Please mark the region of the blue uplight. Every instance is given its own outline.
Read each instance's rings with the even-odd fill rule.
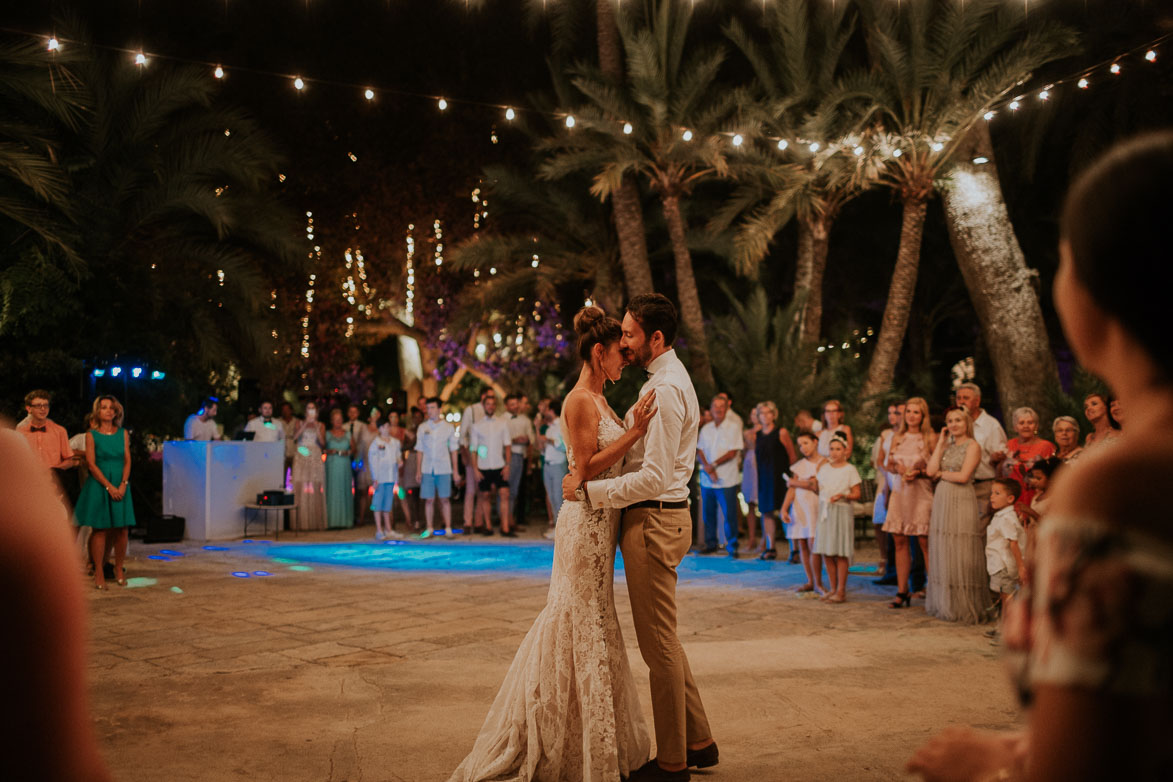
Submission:
[[[229,550],[227,547],[210,545],[202,546],[202,549],[208,551],[225,551]]]
[[[243,579],[250,578],[250,573],[243,571],[238,571],[230,573],[232,576]]]
[[[268,571],[258,570],[260,571],[254,571],[253,574],[254,576],[263,577],[272,576],[273,574]]]
[[[93,377],[97,378],[104,377],[107,371],[103,368],[95,368],[92,372]]]
[[[154,560],[165,561],[171,561],[169,557],[160,555],[148,555],[148,559]]]
[[[131,374],[133,378],[139,378],[142,374],[144,370],[140,367],[135,367],[131,369]]]
[[[186,555],[182,552],[174,550],[160,550],[160,554],[168,555],[174,557],[181,557]]]
[[[122,368],[119,366],[115,366],[110,369],[111,376],[116,377],[120,376],[122,372]]]
[[[165,378],[165,373],[161,371],[156,370],[151,372],[151,376],[150,376],[152,380],[161,380]]]

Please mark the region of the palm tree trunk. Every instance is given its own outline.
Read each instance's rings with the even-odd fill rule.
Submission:
[[[948,180],[940,185],[951,244],[990,351],[1001,407],[1006,412],[1028,405],[1036,408],[1044,420],[1050,420],[1047,402],[1058,379],[1056,364],[1050,345],[1037,290],[1037,271],[1027,267],[1011,223],[1001,189],[987,125],[980,123],[967,137]],[[979,165],[970,161],[984,156],[989,162]]]
[[[794,288],[796,296],[804,296],[800,317],[800,342],[814,344],[820,340],[823,302],[823,283],[829,244],[830,221],[819,214],[799,219],[798,228],[798,254]]]
[[[673,250],[680,317],[688,343],[691,372],[694,382],[702,386],[702,394],[715,389],[715,382],[708,353],[702,312],[690,254],[687,244],[685,227],[677,196],[662,196],[663,210]]]
[[[628,297],[654,292],[645,236],[639,186],[634,176],[630,174],[624,177],[620,185],[612,194],[612,216],[616,229]],[[597,39],[600,68],[605,76],[618,84],[623,81],[623,64],[619,32],[615,16],[614,0],[596,0],[597,14]]]
[[[907,195],[904,199],[901,236],[896,263],[892,276],[882,321],[867,377],[860,395],[861,406],[864,411],[874,410],[881,395],[891,388],[896,367],[904,340],[916,286],[925,219],[927,211],[927,197]]]

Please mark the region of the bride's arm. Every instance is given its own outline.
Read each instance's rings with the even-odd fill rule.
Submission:
[[[562,415],[567,425],[567,438],[575,456],[575,465],[572,474],[576,486],[600,474],[619,461],[634,444],[646,434],[647,422],[655,412],[654,401],[654,391],[650,391],[637,404],[635,425],[614,442],[601,451],[597,450],[598,439],[597,434],[600,414],[595,404],[585,393],[568,395]]]

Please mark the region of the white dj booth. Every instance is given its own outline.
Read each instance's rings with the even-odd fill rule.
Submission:
[[[256,502],[258,493],[284,487],[284,442],[218,441],[167,441],[163,450],[163,514],[182,516],[186,521],[185,538],[197,541],[229,540],[242,537],[245,523],[245,504]]]

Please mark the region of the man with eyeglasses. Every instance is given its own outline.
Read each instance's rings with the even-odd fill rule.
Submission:
[[[64,493],[64,471],[75,468],[84,454],[73,450],[69,444],[69,438],[65,429],[49,419],[50,397],[49,392],[37,389],[25,396],[25,408],[29,416],[17,426],[17,430],[25,437],[33,451],[53,476],[60,490]]]

